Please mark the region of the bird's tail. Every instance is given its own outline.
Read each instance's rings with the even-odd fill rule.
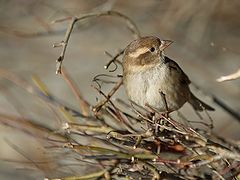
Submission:
[[[188,102],[192,105],[195,110],[200,111],[207,110],[212,111],[216,110],[199,99],[191,93],[190,97]]]

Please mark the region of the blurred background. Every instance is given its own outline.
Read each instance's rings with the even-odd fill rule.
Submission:
[[[46,85],[51,93],[63,100],[73,107],[78,107],[77,102],[61,76],[55,74],[56,59],[60,56],[61,48],[52,48],[53,43],[62,41],[68,25],[68,20],[61,23],[50,23],[55,20],[75,15],[80,16],[86,13],[116,10],[126,15],[136,23],[142,35],[153,35],[174,41],[173,45],[167,49],[166,54],[177,62],[187,74],[192,82],[199,87],[201,91],[194,87],[190,87],[196,95],[216,109],[216,111],[209,113],[214,122],[214,133],[227,138],[240,139],[240,129],[239,122],[232,116],[212,101],[211,95],[216,96],[235,111],[240,113],[240,80],[219,83],[215,80],[223,75],[229,74],[236,71],[240,66],[240,16],[239,12],[240,2],[236,0],[229,1],[225,0],[150,0],[146,1],[94,0],[89,1],[81,0],[54,0],[50,1],[44,0],[0,0],[0,68],[9,70],[30,82],[33,74],[39,77]],[[87,20],[77,23],[71,36],[63,64],[78,86],[85,98],[94,104],[98,95],[91,86],[93,77],[98,74],[108,72],[103,68],[110,58],[105,55],[104,50],[114,55],[134,39],[123,20],[112,17],[101,17]],[[32,159],[42,159],[45,155],[44,149],[39,142],[16,130],[0,125],[0,179],[12,179],[16,176],[20,179],[41,179],[48,174],[55,174],[49,169],[39,172],[24,168],[23,163],[11,163],[5,160],[14,159],[25,161],[25,157],[11,147],[5,141],[11,141],[19,147]],[[50,123],[54,116],[45,108],[43,103],[37,101],[34,97],[15,85],[1,78],[0,83],[0,113],[21,116],[41,122]],[[186,104],[180,111],[190,120],[199,119],[190,106]],[[126,98],[122,87],[117,95]],[[204,113],[204,118],[208,119]]]

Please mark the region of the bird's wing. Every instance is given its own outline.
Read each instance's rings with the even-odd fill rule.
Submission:
[[[189,85],[191,82],[188,77],[176,62],[167,57],[165,57],[165,61],[164,63],[169,65],[170,68],[174,69],[180,73],[178,74],[182,74],[181,78],[180,79],[181,83]]]

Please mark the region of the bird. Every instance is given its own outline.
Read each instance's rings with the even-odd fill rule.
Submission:
[[[191,104],[193,108],[197,111],[201,111],[205,110],[214,111],[214,108],[208,105],[196,97],[191,91],[189,86],[191,82],[188,77],[176,62],[165,55],[164,50],[174,42],[170,40],[161,40],[160,38],[153,36],[145,36],[134,40],[126,46],[123,55],[123,84],[127,95],[130,100],[131,101],[140,106],[143,107],[149,106],[161,112],[166,112],[170,113],[179,109],[187,102]],[[161,92],[165,96],[164,100]]]

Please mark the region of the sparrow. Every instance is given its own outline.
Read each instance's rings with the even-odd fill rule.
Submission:
[[[177,110],[183,106],[186,102],[190,103],[195,110],[199,111],[208,110],[213,111],[213,108],[197,98],[191,91],[189,87],[191,82],[187,76],[176,62],[168,57],[164,55],[164,50],[173,42],[169,40],[160,40],[158,37],[150,36],[139,38],[133,41],[125,48],[123,56],[123,82],[125,89],[126,93],[131,101],[142,107],[150,106],[156,109],[161,112],[167,112],[169,113]],[[160,93],[163,93],[165,96],[165,103],[163,98]],[[167,110],[165,109],[167,104]]]

